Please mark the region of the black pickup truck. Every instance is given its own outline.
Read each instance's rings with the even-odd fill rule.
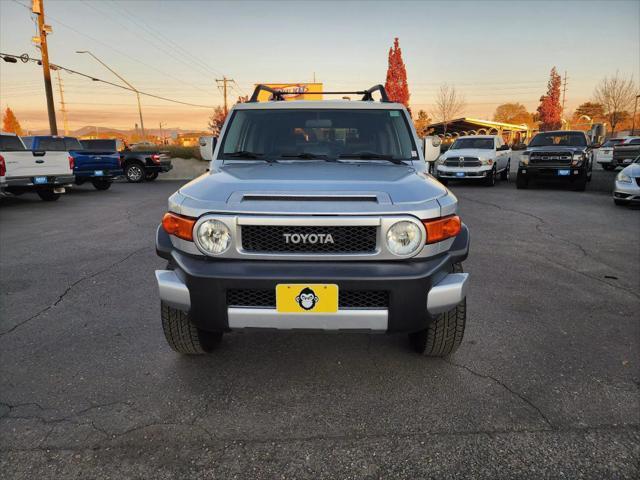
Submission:
[[[526,189],[532,180],[552,180],[565,182],[575,190],[580,191],[585,190],[587,182],[591,180],[593,163],[593,146],[585,133],[581,131],[549,131],[539,133],[532,139],[526,151],[522,152],[520,163],[518,168],[516,185],[518,189]]]
[[[631,164],[636,157],[640,155],[640,137],[626,138],[624,142],[614,146],[613,151],[613,165],[619,167],[625,167]]]
[[[160,173],[170,171],[173,167],[169,156],[157,150],[141,150],[134,148],[125,147],[120,153],[120,159],[126,179],[130,182],[135,183],[139,183],[143,181],[152,181],[156,179]]]

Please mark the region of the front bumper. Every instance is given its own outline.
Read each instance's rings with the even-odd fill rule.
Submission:
[[[565,166],[541,166],[537,165],[533,166],[529,165],[525,166],[520,165],[518,169],[518,174],[526,177],[530,179],[568,181],[570,182],[578,179],[585,175],[585,171],[583,166],[579,167],[569,165]],[[562,175],[559,173],[562,171],[568,171],[568,174]]]
[[[437,165],[437,178],[454,179],[484,179],[491,173],[493,166],[489,165],[483,165],[479,167],[449,167],[442,165]]]
[[[166,232],[158,228],[156,248],[158,255],[170,261],[175,269],[156,271],[161,300],[179,309],[189,311],[191,319],[198,328],[211,331],[225,331],[238,328],[313,329],[322,330],[373,330],[391,333],[416,331],[426,328],[435,316],[454,307],[467,296],[468,274],[452,273],[452,265],[466,259],[469,247],[469,231],[464,225],[462,232],[457,236],[448,252],[426,259],[394,261],[306,262],[302,261],[224,260],[186,254],[174,249]],[[337,284],[339,291],[384,291],[388,293],[388,302],[385,308],[340,308],[337,313],[284,314],[276,312],[275,307],[227,306],[227,291],[237,289],[273,291],[279,283],[314,284]]]
[[[640,202],[640,185],[637,184],[637,179],[633,178],[633,183],[628,183],[620,182],[616,180],[613,195],[614,199],[627,202],[633,203]]]

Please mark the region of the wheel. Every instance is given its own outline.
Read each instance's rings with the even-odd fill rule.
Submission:
[[[615,170],[615,166],[610,164],[602,164],[603,169],[607,171],[611,171]]]
[[[622,206],[626,206],[627,204],[627,202],[623,200],[618,199],[614,199],[614,201],[615,205]]]
[[[98,190],[106,190],[110,188],[112,182],[108,180],[104,179],[92,179],[92,183],[94,187]]]
[[[199,329],[192,324],[188,313],[174,308],[161,301],[161,316],[163,329],[166,341],[174,351],[183,354],[192,355],[210,353],[220,341],[222,337],[222,332],[209,332]]]
[[[153,181],[157,179],[159,174],[158,172],[148,172],[147,174],[146,172],[145,180],[148,181]]]
[[[143,181],[145,177],[145,170],[143,165],[137,162],[133,162],[128,164],[125,168],[125,175],[128,181],[132,183],[139,183]]]
[[[510,179],[510,158],[505,169],[501,172],[500,176],[501,180],[509,181]]]
[[[587,178],[586,174],[581,176],[573,182],[573,190],[576,191],[585,191],[587,182]]]
[[[410,343],[414,350],[422,355],[429,356],[440,357],[449,355],[455,352],[462,342],[466,323],[466,297],[455,307],[451,310],[438,315],[429,325],[427,329],[409,334]],[[453,273],[462,273],[462,265],[459,263],[454,265]]]
[[[52,190],[38,190],[37,193],[41,200],[46,201],[56,201],[60,198],[60,194],[56,193]]]
[[[438,178],[439,181],[442,185],[447,186],[448,184],[448,179],[442,178]]]
[[[494,166],[490,174],[485,179],[485,186],[494,186],[496,182],[497,172],[496,167]]]
[[[516,180],[516,185],[517,189],[527,189],[528,187],[528,179],[523,177],[522,175],[518,174]]]

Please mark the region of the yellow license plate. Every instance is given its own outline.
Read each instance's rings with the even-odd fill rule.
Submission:
[[[338,286],[334,284],[278,284],[276,287],[276,308],[279,313],[334,313],[338,311]]]

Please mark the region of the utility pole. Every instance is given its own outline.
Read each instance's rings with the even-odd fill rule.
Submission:
[[[89,51],[76,51],[76,53],[83,54],[85,53],[90,55],[92,57],[112,73],[121,80],[132,90],[136,93],[139,115],[141,132],[142,136],[142,140],[146,140],[146,136],[143,119],[141,107],[140,94],[138,90],[129,83],[121,76],[98,58],[94,54]]]
[[[43,0],[33,0],[32,7],[32,12],[38,16],[38,30],[39,36],[32,39],[38,44],[41,51],[45,90],[46,96],[49,122],[51,135],[56,135],[58,134],[51,78],[47,41],[47,34],[51,32],[51,27],[45,24]]]
[[[216,83],[218,84],[218,88],[220,88],[220,83],[222,83],[222,87],[224,100],[224,110],[225,116],[226,116],[228,112],[227,93],[227,84],[234,81],[233,79],[229,79],[225,76],[224,75],[222,79],[215,79]]]
[[[164,141],[163,128],[163,122],[159,122],[160,134],[160,140],[162,145],[164,145]]]
[[[562,114],[561,112],[562,117],[564,117],[565,109],[566,93],[567,83],[567,72],[565,69],[565,72],[563,84],[562,103]]]
[[[67,136],[69,135],[68,122],[67,111],[65,102],[64,97],[64,92],[62,80],[60,74],[60,70],[56,68],[56,73],[59,90],[60,97],[61,111],[63,115],[64,135]]]

